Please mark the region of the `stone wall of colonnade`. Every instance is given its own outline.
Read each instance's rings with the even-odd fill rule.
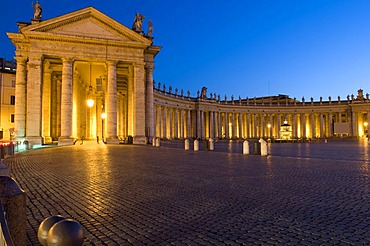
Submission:
[[[348,96],[346,100],[340,100],[332,101],[330,97],[325,101],[315,101],[311,98],[311,102],[305,102],[304,98],[300,101],[288,97],[282,98],[278,96],[251,99],[227,100],[221,101],[219,97],[199,95],[195,97],[180,95],[154,88],[154,103],[155,137],[166,139],[182,139],[189,138],[206,139],[210,138],[225,139],[239,139],[262,138],[280,139],[280,127],[285,122],[292,126],[292,139],[312,139],[342,137],[363,137],[367,135],[367,123],[370,110],[370,102],[368,93],[365,98],[360,89],[357,96]]]

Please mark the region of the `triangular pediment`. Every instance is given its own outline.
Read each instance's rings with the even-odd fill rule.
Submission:
[[[92,7],[88,7],[68,14],[33,24],[21,29],[21,32],[25,34],[44,34],[50,36],[54,35],[60,37],[60,36],[86,39],[111,40],[123,42],[135,43],[145,45],[151,45],[151,40],[135,32],[118,22]]]

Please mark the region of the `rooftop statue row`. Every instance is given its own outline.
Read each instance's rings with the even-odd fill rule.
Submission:
[[[145,16],[140,14],[141,13],[136,13],[133,24],[132,29],[134,31],[142,35],[144,35],[144,33],[142,29],[143,27],[143,21],[145,18]],[[153,38],[152,33],[153,35],[153,27],[152,22],[150,19],[148,22],[148,31],[146,36],[150,38]]]
[[[363,93],[363,89],[358,90],[358,94],[356,98],[353,94],[347,96],[346,100],[341,100],[339,95],[337,101],[333,101],[330,95],[327,101],[323,101],[323,97],[320,97],[319,102],[315,102],[313,97],[310,98],[310,103],[306,103],[304,96],[301,101],[300,101],[295,98],[290,98],[289,96],[285,95],[271,96],[261,97],[247,98],[243,99],[239,96],[236,102],[234,96],[232,96],[230,101],[225,94],[224,100],[221,100],[221,96],[215,93],[207,95],[207,87],[202,87],[201,91],[197,91],[197,97],[193,98],[198,100],[207,101],[207,100],[216,102],[221,103],[235,105],[235,104],[244,105],[281,105],[299,105],[328,104],[332,104],[332,102],[337,102],[335,103],[340,104],[343,102],[350,102],[354,103],[359,102],[370,102],[368,92],[364,98]],[[157,91],[161,91],[165,94],[178,96],[178,88],[175,89],[175,95],[172,91],[172,86],[169,86],[168,92],[165,90],[167,89],[165,83],[161,88],[161,84],[159,81],[157,88],[155,88],[155,81],[154,83],[154,87]],[[184,97],[184,90],[181,90],[181,97]],[[190,91],[187,92],[187,97],[190,98]]]
[[[134,31],[149,38],[153,38],[153,27],[152,22],[150,19],[148,22],[148,30],[146,35],[144,35],[144,33],[142,29],[143,27],[143,21],[145,18],[145,16],[140,14],[141,13],[136,13],[133,24],[132,29]],[[34,5],[32,2],[32,7],[34,11],[33,18],[31,19],[32,23],[36,23],[41,21],[42,13],[42,7],[38,0]]]

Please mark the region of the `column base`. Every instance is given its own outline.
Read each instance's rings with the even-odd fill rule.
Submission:
[[[141,144],[145,145],[147,143],[148,139],[144,136],[134,136],[133,139],[133,144]]]
[[[43,143],[46,144],[51,144],[52,143],[52,139],[49,135],[48,137],[44,137]]]
[[[58,140],[58,146],[64,146],[73,145],[75,139],[70,137],[59,137]]]
[[[24,141],[28,141],[28,148],[31,149],[37,148],[42,146],[43,140],[43,138],[39,136],[27,136]]]
[[[108,144],[119,144],[119,140],[117,136],[113,136],[115,137],[109,137],[105,139],[105,143]]]

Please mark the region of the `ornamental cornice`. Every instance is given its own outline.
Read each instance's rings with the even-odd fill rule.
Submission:
[[[138,49],[144,49],[148,46],[132,42],[125,42],[118,40],[109,40],[101,38],[95,38],[83,37],[71,35],[70,36],[58,34],[44,33],[31,33],[33,34],[24,35],[26,39],[22,40],[22,43],[28,43],[32,40],[37,40],[46,41],[71,43],[87,45],[97,45],[107,47],[111,46],[112,47],[120,47]]]

